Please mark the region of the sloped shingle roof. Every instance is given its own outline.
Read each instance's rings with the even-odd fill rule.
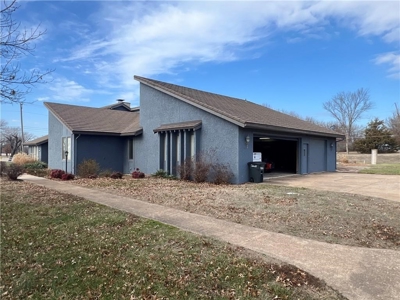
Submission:
[[[46,135],[38,138],[24,143],[25,146],[34,146],[42,144],[48,142],[48,135]]]
[[[209,112],[223,118],[244,128],[267,129],[280,131],[306,133],[306,134],[339,137],[343,137],[342,135],[334,131],[297,118],[245,100],[203,91],[172,84],[137,76],[133,77],[141,83],[149,86]]]
[[[134,112],[114,110],[71,105],[61,104],[57,103],[45,102],[45,106],[66,126],[74,133],[88,133],[97,134],[120,135],[137,135],[143,133],[139,123],[139,112]]]

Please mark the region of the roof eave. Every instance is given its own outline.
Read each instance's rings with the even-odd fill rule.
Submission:
[[[137,136],[142,134],[143,132],[143,128],[141,128],[135,131],[129,132],[127,132],[121,133],[121,136]]]
[[[316,131],[298,129],[281,127],[269,125],[265,125],[253,123],[246,122],[244,128],[254,129],[271,130],[279,132],[281,132],[299,134],[304,134],[316,136],[332,137],[337,138],[342,138],[345,136],[344,135],[333,133],[320,132]]]
[[[113,132],[95,131],[79,130],[75,130],[71,132],[74,134],[93,135],[114,136],[136,136],[142,134],[143,130],[144,129],[140,128],[138,130],[127,132]]]

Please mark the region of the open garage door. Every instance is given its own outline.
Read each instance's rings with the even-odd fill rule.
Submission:
[[[278,174],[293,174],[297,173],[298,165],[298,140],[283,139],[272,137],[266,137],[260,136],[254,138],[253,152],[262,152],[262,161],[266,163],[266,175],[271,172],[271,175]]]

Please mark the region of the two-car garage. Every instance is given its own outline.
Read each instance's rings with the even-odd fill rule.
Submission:
[[[288,174],[305,174],[317,172],[334,171],[336,167],[336,160],[327,159],[335,154],[336,150],[336,145],[335,140],[308,136],[304,136],[296,138],[287,136],[275,136],[271,135],[255,134],[253,141],[253,151],[261,153],[262,161],[266,163],[265,176],[272,176]]]

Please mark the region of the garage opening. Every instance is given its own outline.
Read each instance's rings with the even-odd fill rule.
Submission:
[[[261,152],[262,156],[262,161],[266,163],[265,177],[289,174],[296,174],[298,166],[297,160],[298,154],[297,140],[291,140],[281,139],[273,137],[255,137],[254,139],[253,152]]]

